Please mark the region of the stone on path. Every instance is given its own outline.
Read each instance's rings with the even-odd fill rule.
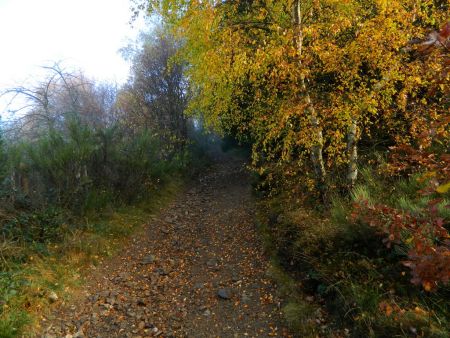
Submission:
[[[154,255],[147,255],[147,257],[146,255],[142,261],[142,264],[146,265],[147,264],[151,264],[155,262],[156,258]]]
[[[230,290],[226,288],[223,288],[218,290],[217,295],[219,298],[225,300],[229,300],[231,298],[231,294]]]
[[[58,297],[56,293],[52,291],[48,294],[48,300],[52,303],[56,302],[58,299]]]

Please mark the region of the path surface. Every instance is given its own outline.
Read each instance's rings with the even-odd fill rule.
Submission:
[[[280,311],[273,287],[265,275],[267,264],[254,228],[251,191],[249,180],[242,163],[235,159],[220,162],[205,172],[203,176],[157,217],[153,218],[146,227],[144,233],[135,237],[119,255],[105,262],[97,269],[88,274],[85,295],[71,304],[62,305],[53,312],[52,319],[42,324],[47,328],[43,336],[56,337],[109,337],[269,337],[286,335],[280,325]]]

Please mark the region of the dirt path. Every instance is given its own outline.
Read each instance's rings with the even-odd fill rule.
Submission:
[[[256,337],[283,336],[285,331],[280,327],[280,315],[272,284],[265,277],[266,261],[254,228],[251,191],[248,177],[241,161],[228,159],[219,163],[205,173],[202,177],[159,216],[150,221],[142,235],[136,236],[120,254],[103,264],[89,275],[85,295],[73,303],[60,306],[43,325],[46,329],[44,337],[63,337],[68,334],[74,337]]]

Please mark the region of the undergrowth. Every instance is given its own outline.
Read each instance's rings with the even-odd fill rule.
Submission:
[[[289,197],[280,195],[261,201],[259,220],[261,233],[268,251],[273,258],[269,274],[277,283],[287,303],[284,308],[285,318],[294,333],[301,337],[327,336],[332,337],[450,337],[450,291],[447,285],[441,285],[435,290],[427,290],[411,283],[411,270],[403,263],[408,257],[408,241],[394,243],[389,249],[386,245],[385,234],[369,224],[354,219],[352,215],[355,201],[364,200],[370,205],[383,204],[413,215],[420,215],[428,204],[431,198],[418,193],[424,186],[419,176],[388,181],[368,169],[363,171],[359,186],[355,186],[350,198],[335,196],[328,211],[314,209],[310,206],[292,202]],[[444,207],[448,202],[448,193],[438,207],[438,213],[448,228],[449,209]]]

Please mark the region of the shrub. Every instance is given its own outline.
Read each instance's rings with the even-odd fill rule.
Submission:
[[[279,196],[263,204],[262,210],[267,209],[264,235],[272,254],[278,257],[279,265],[290,278],[274,278],[296,294],[292,302],[301,304],[312,294],[324,307],[330,315],[330,325],[336,324],[336,332],[348,327],[351,337],[369,336],[374,337],[411,336],[448,337],[449,290],[444,278],[448,275],[447,255],[438,247],[445,245],[448,209],[447,197],[440,194],[439,204],[433,196],[421,194],[426,183],[419,180],[420,175],[405,179],[389,179],[366,168],[359,185],[352,190],[352,197],[335,196],[327,213],[294,206],[287,197]],[[295,329],[304,317],[299,306],[291,304],[285,312],[288,321]],[[405,261],[410,266],[416,283],[433,292],[428,292],[412,284]],[[418,252],[415,241],[422,245],[422,252]],[[354,209],[356,201],[362,203],[358,209]],[[421,255],[413,256],[414,250]],[[432,285],[424,284],[428,280]]]

